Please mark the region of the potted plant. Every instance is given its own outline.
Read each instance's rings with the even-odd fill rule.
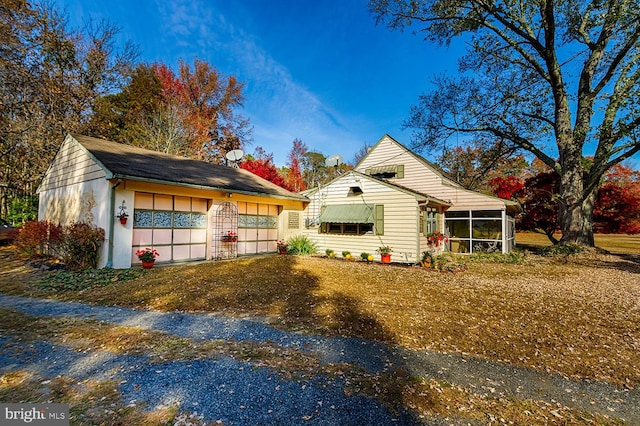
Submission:
[[[136,255],[141,262],[143,269],[148,269],[152,268],[156,259],[160,254],[154,249],[149,248],[139,249],[141,250],[136,251]]]
[[[237,234],[237,233],[230,230],[228,230],[227,233],[222,235],[222,241],[227,242],[237,242],[238,239]]]
[[[390,263],[391,259],[391,255],[392,249],[390,246],[381,246],[375,251],[381,255],[381,262],[384,263]]]
[[[362,261],[368,262],[372,262],[373,260],[373,256],[366,252],[362,252],[360,255]]]
[[[117,215],[117,217],[122,225],[125,225],[127,222],[128,215],[126,212],[122,211]]]
[[[431,268],[435,268],[435,259],[433,255],[430,251],[423,251],[422,256],[421,263],[423,267],[431,269]]]
[[[283,240],[278,240],[277,243],[277,249],[278,253],[282,255],[286,255],[288,250],[287,243]]]

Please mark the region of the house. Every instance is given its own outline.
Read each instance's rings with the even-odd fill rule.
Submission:
[[[98,267],[126,268],[140,263],[134,253],[140,248],[151,247],[160,252],[157,262],[178,262],[225,258],[276,251],[276,240],[290,237],[289,228],[296,215],[300,216],[309,200],[305,196],[293,193],[244,170],[166,154],[86,136],[70,134],[66,137],[38,188],[39,200],[39,219],[64,224],[75,222],[89,223],[105,229],[106,239],[99,256]],[[127,220],[120,221],[118,217],[127,215]]]
[[[328,184],[303,192],[311,200],[305,211],[305,225],[301,232],[317,243],[320,250],[331,249],[338,253],[346,249],[356,256],[362,252],[374,253],[379,246],[392,246],[394,261],[412,263],[420,261],[421,253],[430,248],[427,235],[435,231],[444,232],[450,240],[445,246],[446,250],[456,253],[471,253],[479,251],[490,251],[509,252],[515,245],[515,223],[513,215],[517,210],[516,203],[465,189],[460,185],[445,177],[436,167],[386,134],[356,166],[354,171],[346,173]]]

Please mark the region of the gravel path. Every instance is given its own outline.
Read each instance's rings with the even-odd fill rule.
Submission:
[[[26,353],[6,349],[7,338],[0,336],[0,372],[28,369],[46,378],[62,374],[77,378],[116,379],[121,383],[121,392],[126,403],[146,402],[150,408],[180,404],[181,408],[203,414],[206,421],[220,420],[225,424],[316,424],[320,425],[379,424],[416,424],[422,422],[407,412],[392,413],[373,399],[358,395],[344,396],[344,384],[334,378],[329,384],[325,376],[302,382],[286,381],[270,370],[229,358],[211,360],[177,361],[150,364],[147,357],[115,355],[102,350],[80,353],[68,348],[43,342],[25,347]],[[284,347],[318,354],[322,362],[331,363],[345,362],[360,365],[371,373],[391,368],[404,368],[414,375],[446,380],[480,394],[502,394],[520,399],[542,400],[622,419],[631,424],[640,424],[640,391],[621,388],[604,382],[572,381],[560,376],[463,355],[408,351],[361,339],[311,336],[281,331],[257,321],[204,314],[170,313],[11,296],[0,294],[0,306],[11,308],[36,316],[69,316],[164,332],[197,340],[269,341]],[[450,424],[448,419],[426,419],[427,424]]]

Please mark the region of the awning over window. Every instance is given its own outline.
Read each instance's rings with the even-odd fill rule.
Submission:
[[[390,173],[396,173],[397,169],[397,165],[387,165],[383,166],[379,166],[370,168],[372,169],[366,170],[369,172],[368,174],[372,175]]]
[[[358,204],[343,204],[341,205],[329,205],[324,207],[320,217],[320,222],[325,223],[374,223],[374,205]]]

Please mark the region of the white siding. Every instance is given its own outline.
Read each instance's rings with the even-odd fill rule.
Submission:
[[[348,250],[356,258],[363,252],[367,252],[380,259],[375,250],[381,246],[389,246],[393,247],[392,260],[396,262],[416,262],[419,256],[418,249],[419,236],[418,207],[415,197],[396,189],[363,177],[353,174],[347,174],[329,185],[321,187],[317,192],[308,195],[312,201],[303,214],[302,228],[301,232],[317,243],[319,252],[323,254],[326,248],[334,250],[339,257],[343,250]],[[364,204],[373,205],[379,204],[384,205],[384,235],[376,235],[372,233],[361,235],[349,235],[320,233],[318,225],[308,227],[304,226],[305,219],[316,219],[320,214],[321,207],[326,205],[347,204]],[[349,195],[350,186],[358,186],[362,189],[363,193],[357,196]]]
[[[39,188],[39,192],[65,187],[71,185],[98,179],[104,179],[106,175],[105,171],[100,167],[70,135],[64,141],[61,147],[47,171]]]
[[[408,150],[385,135],[378,143],[358,165],[356,171],[364,173],[368,168],[385,165],[404,165],[404,179],[389,179],[389,181],[416,191],[430,195],[453,204],[450,210],[485,209],[505,209],[505,203],[498,198],[467,190],[454,182],[445,178],[431,168]]]

